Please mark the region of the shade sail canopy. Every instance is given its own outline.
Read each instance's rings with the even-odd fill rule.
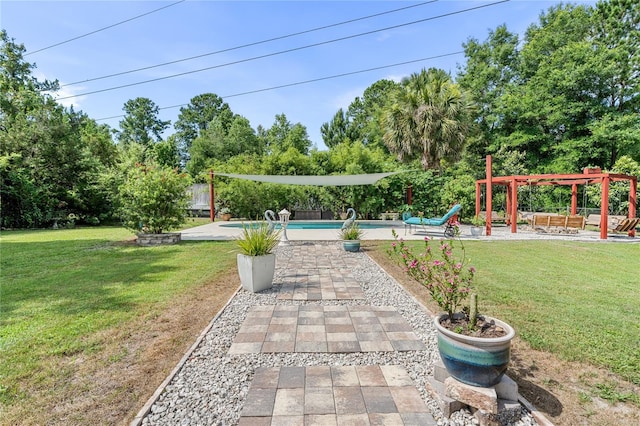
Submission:
[[[365,174],[345,175],[335,175],[317,176],[299,175],[287,176],[279,175],[250,175],[226,173],[216,173],[217,176],[222,176],[262,182],[283,184],[296,185],[327,186],[369,185],[375,183],[379,180],[389,176],[406,172],[404,171],[394,172]]]

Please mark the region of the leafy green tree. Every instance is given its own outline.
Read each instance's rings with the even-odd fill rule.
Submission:
[[[190,200],[187,189],[191,182],[189,176],[174,169],[153,164],[139,164],[131,172],[119,188],[119,196],[120,212],[124,226],[134,232],[159,233],[177,228],[186,221],[187,211]]]
[[[400,85],[392,80],[383,79],[377,81],[366,89],[361,97],[357,97],[349,106],[346,115],[350,125],[351,141],[361,141],[364,145],[376,148],[382,148],[386,150],[386,147],[382,140],[383,130],[381,123],[382,115],[385,106],[391,97],[393,93],[399,89]]]
[[[480,108],[475,118],[480,132],[471,138],[468,161],[475,162],[475,170],[480,171],[483,155],[506,150],[526,154],[525,167],[535,172],[574,172],[589,164],[609,169],[621,155],[637,156],[640,147],[638,143],[639,67],[639,11],[634,0],[599,1],[594,9],[583,5],[559,4],[542,13],[538,22],[527,29],[521,50],[517,49],[518,39],[503,26],[491,32],[487,41],[480,43],[472,39],[464,46],[468,62],[458,75],[458,81],[471,95]]]
[[[166,140],[158,142],[154,146],[152,158],[160,165],[172,168],[180,168],[180,156],[175,135],[170,135]]]
[[[279,153],[286,152],[289,148],[293,148],[302,154],[307,155],[312,144],[308,136],[307,130],[302,124],[298,123],[292,125],[287,119],[285,114],[277,114],[273,125],[267,130],[265,135],[267,140],[267,149],[269,153]]]
[[[376,82],[367,88],[361,97],[356,97],[349,106],[346,112],[341,109],[336,113],[331,121],[320,126],[324,144],[330,148],[344,142],[361,142],[365,145],[386,148],[382,140],[381,118],[384,105],[388,102],[391,95],[400,86],[393,81],[383,79]]]
[[[159,108],[153,101],[147,98],[140,97],[127,101],[124,106],[125,116],[119,123],[120,131],[117,132],[117,138],[119,142],[125,146],[132,143],[137,143],[148,149],[155,143],[162,140],[162,134],[170,125],[170,121],[163,121],[158,118]]]
[[[629,202],[628,202],[630,186],[629,182],[611,182],[609,190],[609,214],[628,215]],[[610,171],[612,173],[627,174],[625,175],[635,176],[640,180],[640,164],[628,156],[621,156]],[[594,205],[600,207],[601,205],[602,189],[601,185],[588,185],[586,188],[588,200]]]
[[[192,98],[187,106],[180,109],[180,113],[174,127],[176,131],[176,137],[178,146],[183,163],[189,160],[189,153],[193,142],[200,134],[208,129],[215,119],[221,124],[225,132],[228,131],[234,116],[228,104],[224,102],[218,95],[211,93],[203,93]]]
[[[456,81],[468,94],[476,106],[473,112],[473,116],[478,132],[470,135],[467,148],[468,160],[480,173],[483,169],[485,155],[494,153],[500,148],[499,137],[510,134],[513,119],[505,107],[505,99],[518,83],[518,71],[519,57],[518,46],[519,40],[517,35],[508,31],[506,25],[502,25],[490,31],[486,41],[480,42],[476,39],[472,38],[463,44],[466,60],[465,66],[460,68]]]
[[[52,223],[54,218],[63,217],[72,213],[83,218],[103,216],[108,216],[109,204],[104,202],[104,193],[96,184],[101,171],[115,163],[115,150],[107,127],[98,125],[84,114],[67,109],[56,103],[49,92],[57,90],[57,82],[39,81],[31,75],[35,65],[25,62],[23,58],[25,48],[8,37],[6,31],[1,31],[0,62],[0,161],[2,169],[2,183],[0,190],[2,201],[2,226],[21,227],[39,227]]]
[[[589,39],[595,42],[596,52],[599,62],[598,82],[599,96],[606,109],[599,118],[598,123],[589,123],[589,129],[593,135],[591,141],[602,148],[606,156],[602,161],[605,166],[612,167],[620,155],[629,155],[640,160],[640,134],[638,124],[640,108],[640,9],[634,0],[611,0],[598,2],[592,16],[593,28]]]
[[[395,92],[391,102],[386,108],[384,120],[384,142],[392,153],[396,154],[401,161],[420,158],[423,169],[441,168],[441,160],[455,161],[460,158],[471,124],[469,117],[472,107],[465,94],[458,85],[452,82],[448,74],[442,70],[432,68],[413,74],[402,81],[402,89]]]
[[[45,222],[46,211],[42,208],[45,203],[46,195],[38,186],[26,168],[21,166],[22,162],[20,154],[12,154],[5,156],[0,156],[0,195],[2,203],[0,205],[0,225],[7,228],[18,227],[27,227],[38,226]]]
[[[324,144],[329,148],[331,148],[343,142],[353,140],[350,131],[350,124],[342,108],[340,108],[331,121],[323,123],[320,129]]]
[[[226,127],[221,117],[215,118],[206,130],[201,131],[199,136],[193,142],[190,151],[190,159],[187,165],[187,169],[192,176],[196,176],[204,170],[210,167],[214,160],[221,161],[225,161],[240,154],[260,154],[264,151],[263,140],[257,137],[255,132],[251,127],[248,119],[237,114],[232,120],[229,126]]]

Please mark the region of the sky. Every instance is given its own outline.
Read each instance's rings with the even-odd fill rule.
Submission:
[[[557,1],[463,1],[459,0],[421,1],[220,1],[216,0],[122,1],[58,1],[0,0],[0,27],[26,48],[25,60],[36,65],[33,75],[39,79],[58,80],[62,87],[55,95],[60,103],[118,129],[126,100],[142,97],[150,98],[160,109],[158,118],[172,123],[165,136],[171,135],[182,106],[186,106],[195,95],[213,92],[228,103],[232,111],[247,118],[253,128],[272,126],[277,114],[285,114],[290,122],[304,125],[314,146],[321,150],[326,149],[320,134],[320,125],[331,120],[340,107],[344,109],[369,86],[381,79],[399,80],[424,68],[437,67],[455,75],[464,63],[463,44],[471,38],[486,41],[490,31],[503,24],[522,37],[528,26],[538,22],[539,15]],[[596,2],[580,1],[591,6]]]

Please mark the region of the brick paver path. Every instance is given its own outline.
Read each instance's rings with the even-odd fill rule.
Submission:
[[[394,306],[373,306],[364,304],[336,305],[322,304],[326,300],[364,300],[365,294],[351,272],[361,264],[357,257],[346,255],[339,244],[315,244],[303,243],[292,246],[288,256],[277,258],[278,279],[274,286],[277,291],[276,304],[254,306],[250,308],[228,352],[233,355],[258,353],[295,352],[341,353],[427,350],[425,346]],[[241,413],[239,424],[252,426],[271,425],[436,425],[415,385],[403,367],[390,365],[358,365],[354,366],[310,366],[257,368]],[[309,304],[290,304],[298,301],[313,301]]]
[[[350,271],[346,269],[302,269],[302,268],[287,273],[283,278],[283,283],[279,289],[279,293],[276,299],[283,300],[351,300],[364,299],[364,294],[360,285],[355,279]]]
[[[359,424],[414,425],[432,425],[433,419],[411,379],[403,367],[390,365],[373,366],[345,366],[275,367],[258,369],[252,382],[239,424],[251,426],[281,424],[320,425],[338,424],[351,425]]]
[[[335,244],[330,245],[316,244],[306,244],[304,243],[291,246],[292,251],[291,255],[285,258],[278,258],[277,268],[290,272],[299,269],[320,269],[343,270],[351,270],[358,266],[359,262],[352,257],[346,257],[345,252],[339,245]],[[330,229],[328,232],[334,231]]]
[[[270,352],[354,352],[426,350],[422,341],[416,336],[411,327],[397,311],[395,307],[361,305],[357,306],[287,305],[266,305],[252,307],[230,347],[229,354]]]

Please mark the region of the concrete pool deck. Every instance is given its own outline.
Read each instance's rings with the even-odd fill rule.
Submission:
[[[460,236],[464,239],[489,241],[500,240],[542,240],[557,239],[577,241],[639,242],[640,238],[629,237],[625,234],[609,234],[608,240],[601,240],[599,231],[581,230],[574,233],[538,232],[524,226],[519,226],[517,233],[511,233],[510,228],[503,224],[493,224],[492,229],[492,236],[472,237],[469,225],[460,225]],[[364,229],[364,235],[362,240],[393,240],[391,229],[395,229],[398,235],[406,240],[422,240],[426,236],[433,238],[443,238],[444,227],[413,227],[413,232],[405,231],[403,221],[357,221],[361,223],[377,223],[385,227],[381,228]],[[228,227],[229,222],[220,221],[210,223],[181,231],[182,240],[233,240],[241,234],[241,228]],[[339,229],[287,229],[287,238],[292,241],[339,241]]]

